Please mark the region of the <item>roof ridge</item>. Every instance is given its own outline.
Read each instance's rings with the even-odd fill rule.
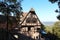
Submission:
[[[31,8],[30,11],[35,11],[34,8]]]

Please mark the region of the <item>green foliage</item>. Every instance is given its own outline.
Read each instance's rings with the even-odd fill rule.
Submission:
[[[45,30],[48,34],[48,32],[52,33],[52,27],[50,26],[45,26]]]
[[[60,40],[60,21],[56,22],[55,22],[53,26],[45,26],[45,30],[48,34],[49,33],[53,34],[57,36],[57,40]]]
[[[53,3],[57,2],[58,4],[59,9],[60,7],[60,0],[49,0],[49,2]],[[60,20],[60,15],[59,16],[58,14],[57,19]],[[57,13],[59,13],[59,10],[54,11]]]
[[[44,30],[45,28],[45,27],[42,23],[41,25],[41,29]]]
[[[9,2],[17,2],[17,0],[9,0]]]
[[[59,21],[55,23],[53,27],[53,33],[59,37],[60,39],[60,21]]]
[[[0,11],[3,15],[7,16],[7,20],[8,18],[8,16],[12,16],[13,13],[14,17],[16,17],[17,20],[18,18],[17,22],[17,26],[20,21],[20,16],[22,11],[21,2],[23,0],[19,0],[19,2],[16,1],[18,0],[2,0],[4,1],[0,2]]]
[[[17,2],[17,0],[5,0],[1,2],[0,3],[0,12],[5,15],[9,15],[13,14],[16,15],[16,14],[21,12],[22,8],[21,6],[21,2]],[[7,4],[7,2],[8,2],[8,3]],[[7,10],[8,10],[8,11],[7,12]],[[11,14],[11,12],[12,12],[12,13]]]
[[[48,0],[52,3],[54,3],[58,1],[59,0]]]
[[[58,19],[60,20],[60,15],[58,15],[57,18]]]

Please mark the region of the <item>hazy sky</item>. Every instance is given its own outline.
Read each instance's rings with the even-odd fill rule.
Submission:
[[[58,13],[55,13],[55,10],[58,9],[57,3],[53,4],[51,3],[47,0],[23,0],[22,3],[22,7],[24,12],[29,12],[30,8],[34,8],[36,12],[36,13],[38,16],[41,22],[42,20],[42,22],[45,21],[57,21],[56,15],[57,17]]]

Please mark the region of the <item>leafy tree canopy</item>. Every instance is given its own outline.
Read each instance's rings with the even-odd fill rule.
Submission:
[[[59,0],[49,0],[49,2],[54,3],[58,1]]]
[[[55,23],[53,27],[53,30],[55,31],[53,31],[55,35],[57,35],[60,39],[60,21],[59,21]]]
[[[1,12],[5,15],[12,15],[12,13],[15,15],[17,15],[15,14],[21,12],[22,8],[20,2],[17,2],[17,0],[5,0],[1,2],[0,3],[0,12]],[[19,0],[21,1],[23,0]]]

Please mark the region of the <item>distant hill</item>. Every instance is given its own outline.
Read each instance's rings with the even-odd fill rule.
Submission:
[[[43,24],[49,26],[54,24],[56,22],[43,22]]]

